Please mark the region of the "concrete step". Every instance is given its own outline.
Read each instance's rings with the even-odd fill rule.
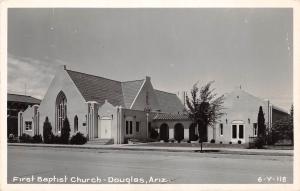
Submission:
[[[114,143],[113,139],[101,139],[95,138],[97,139],[90,140],[85,144],[96,145],[106,145],[113,144]]]

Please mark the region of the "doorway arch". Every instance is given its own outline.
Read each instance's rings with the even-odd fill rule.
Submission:
[[[169,128],[167,124],[165,123],[161,125],[160,128],[160,140],[164,140],[166,143],[169,139]]]
[[[177,123],[176,125],[175,123],[174,130],[174,139],[178,141],[179,142],[184,139],[184,128],[182,124],[181,123]]]

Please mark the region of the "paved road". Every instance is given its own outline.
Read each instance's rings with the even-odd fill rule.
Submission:
[[[141,151],[120,151],[116,150],[112,151],[62,148],[40,148],[20,147],[8,146],[8,183],[24,183],[29,182],[40,183],[42,177],[44,182],[51,181],[54,183],[72,183],[72,181],[79,183],[86,181],[88,183],[117,183],[121,182],[142,183],[192,183],[197,184],[204,183],[208,184],[227,183],[258,183],[258,181],[265,183],[292,183],[293,173],[293,157],[289,156],[271,156],[241,155],[202,153]],[[26,176],[29,179],[19,179]]]

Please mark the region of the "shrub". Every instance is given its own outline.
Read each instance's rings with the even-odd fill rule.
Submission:
[[[169,142],[174,143],[176,141],[174,139],[170,139]]]
[[[20,142],[23,143],[31,143],[32,141],[32,137],[30,135],[23,133],[19,138]]]
[[[229,143],[230,144],[232,144],[231,140]]]
[[[82,133],[78,132],[77,134],[72,136],[70,140],[70,144],[74,144],[79,145],[85,144],[87,141],[87,139]]]
[[[191,141],[197,141],[199,137],[197,136],[199,135],[193,134],[192,135],[190,138]]]
[[[43,141],[42,142],[42,137],[39,133],[39,135],[34,135],[32,138],[32,143],[42,143]]]
[[[17,142],[17,138],[16,140],[14,134],[9,134],[8,139],[8,143],[13,143]]]
[[[150,130],[150,138],[153,139],[157,139],[159,136],[158,132],[154,129],[152,127]]]
[[[61,138],[60,136],[61,140],[62,145],[63,144],[67,144],[69,143],[70,131],[70,125],[68,119],[69,118],[65,118],[64,123],[63,121],[63,126],[61,130]]]
[[[242,143],[241,140],[238,140],[238,144],[241,144]]]
[[[256,148],[258,149],[262,149],[264,145],[264,138],[260,136],[256,138],[255,143],[254,143]]]
[[[215,139],[211,139],[210,143],[215,143]]]
[[[61,137],[57,135],[53,135],[52,133],[52,138],[50,143],[55,144],[61,144],[62,142]]]
[[[46,117],[43,127],[43,135],[44,143],[47,143],[48,144],[53,142],[52,137],[53,139],[52,127],[50,122],[49,121],[48,117]]]
[[[222,140],[221,142],[220,140],[220,144],[223,144]]]
[[[191,143],[191,140],[188,140],[187,143]]]

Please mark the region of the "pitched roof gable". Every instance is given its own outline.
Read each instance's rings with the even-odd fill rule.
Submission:
[[[143,80],[139,80],[123,82],[121,83],[122,85],[122,89],[124,100],[125,109],[126,108],[130,108],[130,107],[140,90],[145,81],[144,78]]]
[[[101,105],[107,100],[111,104],[115,106],[121,106],[129,109],[131,105],[138,93],[145,80],[144,79],[140,80],[122,82],[101,77],[84,73],[79,72],[70,70],[66,70],[69,75],[76,86],[86,101],[97,101]]]

